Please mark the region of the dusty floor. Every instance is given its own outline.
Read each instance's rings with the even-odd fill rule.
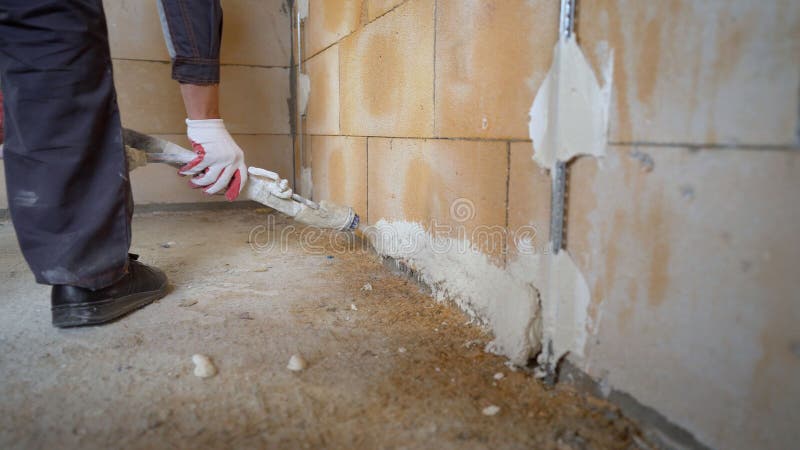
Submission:
[[[165,299],[109,326],[58,331],[50,326],[49,288],[35,284],[18,250],[11,223],[0,224],[0,448],[158,448],[181,447],[380,448],[636,448],[644,445],[634,425],[606,403],[580,395],[567,388],[546,389],[527,374],[511,371],[500,358],[481,351],[488,338],[478,327],[465,325],[465,317],[450,307],[436,304],[415,283],[386,269],[375,255],[357,244],[349,247],[331,233],[302,233],[288,221],[257,210],[142,214],[135,217],[133,252],[168,272],[174,290]],[[193,376],[191,354],[209,354],[220,373],[209,380]],[[291,354],[301,352],[311,364],[298,375],[285,369]],[[491,404],[501,407],[497,416],[483,416],[481,410]],[[373,290],[361,290],[369,282]],[[506,376],[495,381],[496,372]]]

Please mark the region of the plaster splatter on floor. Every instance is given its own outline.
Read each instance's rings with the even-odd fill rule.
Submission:
[[[86,329],[56,330],[50,326],[48,288],[35,285],[19,253],[11,224],[0,222],[0,441],[0,448],[216,447],[345,448],[635,448],[641,440],[636,427],[607,402],[583,396],[566,387],[546,388],[523,371],[509,371],[501,358],[482,351],[491,338],[477,327],[465,325],[466,317],[452,307],[434,302],[417,284],[387,270],[373,252],[332,233],[312,231],[300,240],[299,226],[261,211],[149,213],[134,218],[134,253],[167,271],[173,287],[168,297],[109,326]],[[215,377],[202,379],[193,376],[192,354],[208,355],[219,370]],[[302,372],[287,371],[287,361],[298,352],[309,362]],[[498,414],[486,417],[482,412],[495,405]],[[160,243],[172,241],[178,244],[165,249]]]

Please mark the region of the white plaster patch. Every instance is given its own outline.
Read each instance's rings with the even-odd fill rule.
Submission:
[[[486,347],[489,351],[509,357],[516,364],[523,365],[540,349],[538,317],[539,313],[538,291],[534,283],[539,275],[539,255],[525,255],[510,265],[509,269],[505,270],[491,263],[487,255],[474,248],[466,241],[430,236],[420,224],[411,222],[389,222],[381,219],[375,226],[365,228],[364,232],[371,240],[378,253],[402,260],[420,274],[421,280],[431,287],[434,297],[438,300],[451,299],[472,317],[490,326],[496,338]]]
[[[547,281],[543,283],[542,308],[542,317],[544,342],[553,343],[545,346],[538,360],[539,364],[554,364],[568,352],[579,358],[584,357],[584,349],[587,339],[588,309],[590,302],[590,293],[588,285],[580,270],[566,251],[562,251],[552,257],[548,258],[549,267],[547,277]]]
[[[604,65],[604,86],[600,86],[591,67],[573,37],[560,39],[554,49],[553,64],[538,91],[530,110],[529,134],[535,148],[533,160],[543,168],[552,169],[557,161],[568,161],[578,155],[604,156],[606,147],[613,61],[612,52]]]
[[[588,285],[567,252],[563,251],[554,257],[535,253],[521,254],[504,269],[492,264],[488,256],[465,241],[429,235],[419,223],[379,220],[375,225],[363,229],[378,253],[402,260],[418,273],[421,280],[429,286],[436,300],[450,299],[471,316],[492,329],[495,339],[486,346],[487,351],[508,357],[514,365],[524,365],[542,349],[542,342],[552,342],[552,353],[543,351],[540,355],[539,363],[556,363],[567,351],[582,357],[587,336],[586,327],[590,299]]]

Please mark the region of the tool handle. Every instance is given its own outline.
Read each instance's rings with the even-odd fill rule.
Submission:
[[[197,157],[196,153],[171,142],[141,133],[131,129],[123,128],[123,141],[125,145],[134,149],[142,151],[146,153],[146,160],[140,163],[154,162],[165,163],[176,167],[180,167],[188,163]],[[297,194],[292,194],[291,198],[296,201],[316,210],[320,208],[318,204]]]

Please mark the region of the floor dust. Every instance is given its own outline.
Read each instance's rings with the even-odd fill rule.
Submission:
[[[58,331],[50,326],[48,287],[36,285],[19,253],[11,224],[0,224],[0,448],[134,448],[197,447],[346,448],[477,448],[598,449],[647,447],[635,426],[610,404],[563,387],[548,389],[524,372],[509,370],[502,358],[483,352],[483,345],[491,339],[480,328],[465,324],[467,318],[452,307],[434,302],[416,283],[385,268],[377,256],[356,239],[344,239],[341,234],[307,229],[261,210],[141,214],[134,217],[134,252],[168,272],[173,291],[159,302],[109,326]],[[193,376],[193,354],[207,355],[217,368],[217,375],[206,379]],[[302,373],[287,370],[287,360],[300,353],[308,363]]]

